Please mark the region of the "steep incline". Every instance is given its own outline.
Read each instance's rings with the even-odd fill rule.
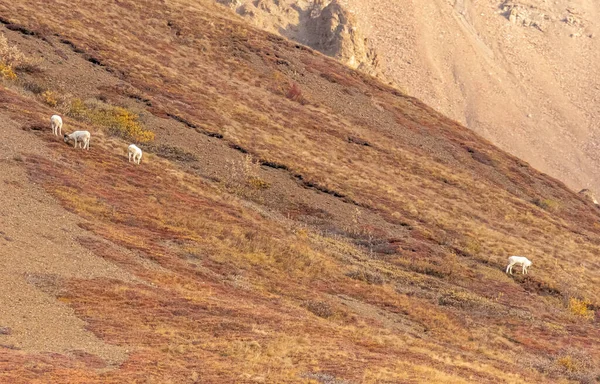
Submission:
[[[39,64],[16,69],[17,79],[2,79],[0,114],[5,140],[31,141],[30,146],[0,146],[2,158],[15,172],[27,172],[24,188],[42,187],[38,194],[23,194],[21,203],[30,208],[44,196],[70,212],[66,216],[56,204],[56,224],[69,230],[53,241],[66,249],[50,260],[66,260],[73,253],[87,255],[87,271],[39,272],[33,243],[11,249],[12,260],[26,260],[14,277],[59,309],[86,322],[64,330],[61,345],[32,345],[27,323],[12,322],[1,334],[0,380],[15,382],[321,382],[553,382],[596,379],[600,336],[595,315],[599,300],[599,213],[593,204],[415,99],[302,46],[248,26],[212,1],[49,1],[24,0],[10,6],[0,4],[1,32]],[[128,165],[120,126],[135,127],[136,113],[142,127],[156,133],[140,166]],[[49,132],[47,120],[56,111],[65,116],[65,130],[89,129],[93,135],[90,151],[73,150]],[[528,276],[508,276],[503,271],[508,255],[524,254],[535,262]],[[11,224],[33,239],[45,232],[42,215],[26,226]],[[63,341],[75,333],[93,346]],[[30,261],[36,276],[26,279]],[[17,316],[24,306],[10,302]]]
[[[311,2],[300,0],[216,0],[233,8],[241,15],[255,24],[301,42],[352,65],[363,63],[361,68],[395,82],[399,87],[437,110],[469,127],[501,148],[529,162],[535,167],[563,181],[575,191],[587,187],[600,192],[599,124],[598,91],[600,87],[600,23],[600,9],[596,1],[496,0],[479,1],[461,0],[332,0]],[[320,10],[336,8],[335,14]]]

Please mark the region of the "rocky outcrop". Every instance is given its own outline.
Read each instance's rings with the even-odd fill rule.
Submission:
[[[540,31],[544,31],[546,23],[552,20],[552,16],[549,15],[541,9],[533,6],[528,6],[509,1],[505,1],[502,6],[502,11],[511,23],[527,27],[533,27],[539,29]]]
[[[306,23],[305,44],[325,54],[338,59],[353,68],[369,72],[376,72],[378,65],[377,53],[369,45],[368,39],[361,34],[351,13],[344,9],[337,0],[334,0],[324,7],[322,3],[316,2],[311,9]]]
[[[592,202],[596,205],[598,205],[599,204],[593,193],[588,189],[583,189],[577,193],[583,197],[587,200]]]
[[[254,25],[271,32],[278,33],[290,39],[306,45],[327,55],[335,58],[351,67],[376,76],[380,74],[378,69],[379,65],[378,56],[368,39],[360,32],[353,14],[342,6],[338,0],[318,0],[314,1],[290,0],[216,0],[216,2],[232,9],[241,16],[250,20]]]

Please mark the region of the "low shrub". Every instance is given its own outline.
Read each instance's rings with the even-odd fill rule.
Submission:
[[[12,67],[4,63],[0,62],[0,76],[1,78],[9,80],[13,80],[17,78],[17,74],[13,71]]]
[[[166,159],[187,162],[197,161],[198,160],[197,156],[190,152],[185,151],[178,147],[162,144],[158,145],[144,145],[143,148],[149,152],[153,152],[157,155]]]
[[[143,124],[139,122],[139,116],[125,108],[113,106],[106,104],[85,103],[79,99],[74,99],[67,114],[72,117],[81,121],[84,121],[106,128],[109,134],[139,143],[146,143],[154,141],[155,135],[154,133],[144,128]]]
[[[382,285],[385,281],[383,277],[379,273],[375,272],[371,272],[366,270],[356,270],[346,273],[346,277],[347,276],[355,280],[363,281],[373,285]]]
[[[576,298],[570,298],[569,303],[569,309],[572,314],[583,317],[590,320],[594,318],[595,314],[594,310],[588,309],[591,303],[587,300],[580,300]]]
[[[310,300],[303,303],[302,306],[317,316],[324,318],[330,318],[333,314],[333,310],[329,304],[322,301],[318,301]]]
[[[270,184],[264,180],[256,176],[249,176],[247,179],[247,184],[255,189],[262,190],[270,188]]]
[[[595,365],[591,356],[584,351],[572,347],[563,349],[552,357],[538,357],[532,360],[532,366],[539,371],[551,377],[555,378],[561,376],[582,383],[592,383],[596,382],[600,372]]]
[[[6,66],[12,69],[26,62],[27,60],[24,54],[15,46],[9,45],[7,38],[2,34],[0,34],[0,62]]]
[[[16,72],[17,70],[23,72],[32,73],[41,71],[38,61],[26,57],[16,46],[9,44],[7,38],[2,34],[0,34],[0,76],[4,79],[13,80],[17,78]]]
[[[58,94],[53,91],[47,90],[43,92],[40,95],[44,103],[52,107],[54,107],[58,105],[59,99]]]

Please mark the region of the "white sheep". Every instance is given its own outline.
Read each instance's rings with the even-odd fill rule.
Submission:
[[[53,134],[60,136],[62,132],[61,133],[63,123],[61,117],[57,115],[53,115],[50,119],[51,123],[51,127],[53,132]]]
[[[139,164],[140,164],[142,156],[142,150],[134,144],[131,144],[128,148],[128,152],[129,162],[131,162],[133,158],[133,162]]]
[[[79,146],[81,149],[81,145],[83,142],[83,149],[88,149],[89,151],[89,144],[91,136],[91,135],[89,131],[76,131],[68,135],[66,133],[64,136],[64,142],[68,143],[70,139],[74,140],[74,148],[76,148],[79,140]]]
[[[528,274],[528,268],[533,264],[530,260],[525,257],[521,256],[511,256],[508,258],[509,264],[506,269],[506,273],[508,273],[513,274],[512,269],[515,264],[522,265],[522,273],[524,274]]]

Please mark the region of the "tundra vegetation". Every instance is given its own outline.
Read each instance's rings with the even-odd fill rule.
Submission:
[[[97,81],[92,93],[82,77],[54,91],[62,95],[55,108],[69,119],[69,131],[90,130],[95,144],[85,153],[57,143],[46,123],[53,110],[35,90],[48,89],[39,73],[17,73],[23,82],[5,79],[0,91],[1,115],[19,123],[53,155],[44,155],[25,148],[18,163],[38,185],[79,218],[88,235],[77,239],[85,248],[138,277],[139,283],[108,279],[60,279],[52,293],[86,322],[88,330],[107,343],[123,346],[129,354],[120,366],[108,366],[90,354],[69,352],[57,354],[2,348],[0,379],[7,382],[214,382],[453,382],[558,382],[570,380],[593,382],[598,376],[600,335],[596,318],[599,290],[600,216],[593,204],[578,197],[559,182],[540,173],[409,96],[304,47],[251,28],[210,1],[173,0],[166,4],[119,2],[48,2],[42,10],[36,0],[22,0],[16,5],[0,5],[0,14],[34,34],[5,31],[15,42],[45,50],[54,61],[44,62],[44,78],[60,79],[70,74],[62,66],[70,65]],[[504,273],[508,256],[522,253],[535,263],[528,275]],[[134,140],[145,150],[143,166],[128,166],[122,150]]]

